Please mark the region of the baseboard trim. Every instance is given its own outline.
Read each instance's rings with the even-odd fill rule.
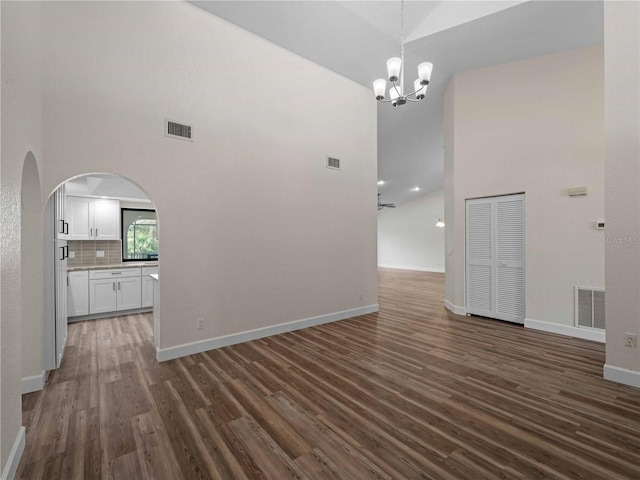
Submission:
[[[630,370],[605,364],[603,370],[603,375],[604,379],[638,388],[640,388],[640,371]]]
[[[381,268],[397,269],[401,270],[420,271],[438,273],[445,273],[445,269],[436,267],[427,267],[405,266],[395,265],[383,264],[379,264],[378,267]]]
[[[211,350],[275,335],[332,322],[376,312],[380,309],[378,304],[374,304],[362,307],[294,321],[223,336],[162,349],[156,349],[156,357],[159,362],[170,360]]]
[[[95,314],[81,315],[83,316],[68,317],[68,323],[72,323],[84,321],[89,320],[93,320],[133,314],[152,312],[154,307],[142,307],[140,308],[126,310],[107,312]]]
[[[9,456],[2,472],[1,480],[14,480],[20,460],[24,452],[26,437],[25,439],[26,430],[24,426],[21,426],[18,432],[18,434],[9,454]]]
[[[531,329],[568,336],[602,343],[606,343],[606,336],[605,332],[589,329],[578,328],[573,326],[526,318],[524,322],[524,326]]]
[[[43,389],[46,381],[46,371],[42,371],[41,374],[28,377],[22,378],[21,383],[21,393],[24,394],[35,392]]]
[[[455,314],[459,315],[466,316],[466,308],[464,307],[454,305],[454,304],[447,300],[445,300],[445,305],[444,303],[445,308],[446,308]]]

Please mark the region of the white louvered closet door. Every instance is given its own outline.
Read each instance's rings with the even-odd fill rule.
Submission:
[[[493,249],[494,240],[493,229],[493,202],[489,199],[476,200],[467,200],[466,213],[466,264],[466,295],[467,299],[466,306],[467,313],[491,317],[495,311],[495,294],[494,287],[495,283]]]
[[[524,323],[525,313],[524,228],[524,195],[505,196],[468,200],[466,207],[466,303],[467,313],[520,323]]]

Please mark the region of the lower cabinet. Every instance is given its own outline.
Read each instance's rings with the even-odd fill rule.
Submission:
[[[127,268],[103,270],[85,270],[68,272],[68,290],[67,301],[69,317],[81,316],[144,308],[153,307],[153,281],[149,274],[158,272],[158,267],[145,267],[143,268]]]
[[[89,290],[88,271],[75,271],[73,272],[68,272],[67,306],[68,312],[68,317],[87,315],[89,314]]]
[[[138,277],[123,278],[117,281],[116,310],[127,310],[141,307],[141,276],[136,276]]]
[[[129,269],[107,270],[95,270],[89,272],[89,314],[95,314],[116,311],[134,309],[141,307],[141,269],[137,268]]]
[[[89,280],[90,302],[90,314],[109,312],[117,310],[116,280],[108,279]]]
[[[142,268],[142,277],[141,275],[142,284],[141,307],[153,307],[154,295],[154,281],[149,275],[158,273],[158,267],[148,267],[146,268]]]

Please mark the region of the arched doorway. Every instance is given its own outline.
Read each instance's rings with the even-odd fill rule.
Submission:
[[[21,274],[21,311],[22,319],[21,323],[22,341],[22,394],[41,389],[44,382],[43,355],[43,335],[42,330],[43,308],[43,212],[40,177],[36,158],[30,151],[26,156],[23,165],[21,187],[21,248],[20,252]]]
[[[45,215],[45,237],[53,242],[45,252],[45,264],[49,269],[45,274],[45,293],[45,363],[49,369],[56,368],[64,351],[67,323],[148,312],[152,311],[155,285],[149,274],[158,273],[158,243],[159,219],[153,202],[142,188],[130,180],[118,175],[100,172],[83,174],[69,179],[58,186],[48,199]],[[155,345],[159,343],[158,317],[154,315],[153,334]],[[64,309],[57,307],[63,302]],[[131,212],[137,213],[132,219]]]

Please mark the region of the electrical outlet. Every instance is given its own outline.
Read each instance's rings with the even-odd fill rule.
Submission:
[[[98,258],[102,258],[106,255],[103,254],[106,252],[102,251],[96,251],[96,257]]]
[[[197,328],[198,330],[202,330],[204,327],[204,318],[200,318],[198,319],[197,320]]]
[[[75,257],[75,253],[74,251],[70,251],[69,253],[69,257],[70,259],[74,259]]]
[[[636,348],[637,346],[637,334],[625,333],[624,340],[624,345],[627,347]]]

